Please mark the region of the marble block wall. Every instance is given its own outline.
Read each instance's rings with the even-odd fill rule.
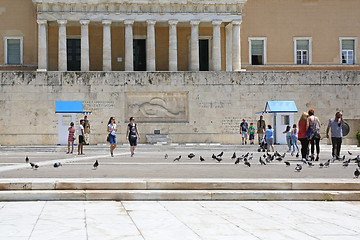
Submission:
[[[143,136],[142,141],[146,140],[145,135],[160,129],[161,134],[168,134],[174,143],[198,142],[232,144],[240,144],[239,125],[242,118],[255,123],[259,116],[254,113],[264,110],[267,100],[295,100],[299,113],[295,115],[296,123],[303,111],[313,108],[322,122],[322,136],[324,136],[327,122],[337,111],[342,111],[351,128],[349,136],[345,139],[345,143],[356,144],[355,135],[360,127],[360,109],[358,105],[360,101],[360,71],[284,71],[280,72],[0,72],[0,145],[58,144],[58,117],[55,111],[55,101],[83,101],[84,111],[91,111],[89,118],[92,130],[91,144],[105,143],[107,122],[110,116],[115,116],[119,129],[118,142],[124,142],[128,118],[133,115],[137,120],[140,132]],[[265,120],[270,123],[272,115],[265,115]],[[77,120],[84,116],[77,113]]]

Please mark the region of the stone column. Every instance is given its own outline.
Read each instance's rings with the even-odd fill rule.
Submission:
[[[48,68],[48,59],[47,40],[47,20],[37,20],[38,26],[38,70],[41,71],[46,71]]]
[[[222,22],[221,20],[214,20],[212,21],[213,27],[213,40],[212,47],[213,45],[212,52],[212,66],[214,71],[221,71],[221,41],[220,26]]]
[[[66,28],[67,20],[57,20],[57,22],[59,25],[59,29],[58,34],[59,32],[58,45],[58,71],[67,71],[67,45],[66,40],[67,42]]]
[[[133,26],[134,20],[126,20],[124,21],[125,27],[125,71],[134,71],[133,62]]]
[[[176,71],[178,70],[177,61],[177,26],[178,20],[170,20],[168,21],[169,25],[169,71]]]
[[[190,71],[199,71],[199,26],[200,20],[192,20],[190,21],[191,27],[191,37],[190,41],[191,51],[191,58]]]
[[[235,20],[233,21],[232,22],[232,26],[233,30],[232,33],[233,36],[232,41],[232,63],[233,71],[240,71],[241,69],[241,49],[240,34],[240,30],[241,20]]]
[[[103,28],[103,71],[111,71],[111,22],[113,21],[109,20],[102,20]]]
[[[89,71],[89,30],[88,26],[90,22],[90,20],[80,20],[81,28],[81,71]]]
[[[230,23],[228,24],[227,24],[225,28],[226,34],[226,71],[232,71],[232,24]]]
[[[155,25],[156,21],[154,20],[147,20],[147,30],[146,49],[146,54],[147,62],[146,60],[147,71],[156,71],[156,67],[155,48]]]

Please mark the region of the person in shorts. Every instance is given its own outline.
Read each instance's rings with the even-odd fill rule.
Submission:
[[[83,144],[89,145],[90,133],[90,123],[88,119],[88,117],[86,114],[84,117],[84,141],[85,143]]]
[[[135,120],[132,116],[129,120],[130,122],[128,125],[126,136],[126,138],[129,142],[130,143],[130,147],[131,157],[135,156],[134,155],[134,152],[136,148],[137,144],[137,139],[139,138],[140,140],[140,135],[138,131],[137,124],[136,125]]]
[[[249,140],[251,145],[254,145],[254,141],[255,127],[254,128],[253,123],[250,123],[249,132]]]
[[[274,130],[273,130],[271,125],[268,125],[268,129],[265,132],[265,138],[267,145],[267,150],[270,151],[270,147],[271,147],[273,152],[274,152],[274,148],[273,144],[274,138],[273,134]]]
[[[242,145],[247,144],[248,132],[248,123],[244,120],[246,119],[242,119],[242,123],[240,125],[240,132],[242,139]]]
[[[108,125],[107,129],[110,145],[110,149],[111,157],[114,157],[113,152],[117,145],[117,141],[116,136],[117,126],[115,122],[115,118],[114,117],[110,117],[109,122],[108,120]]]
[[[84,137],[84,120],[82,120],[84,119],[80,120],[80,124],[78,128],[79,141],[78,144],[78,155],[84,155],[83,151]]]

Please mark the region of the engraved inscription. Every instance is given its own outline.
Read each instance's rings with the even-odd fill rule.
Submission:
[[[187,92],[173,93],[169,93],[154,92],[150,93],[126,93],[126,114],[127,119],[132,116],[136,118],[138,122],[188,122],[188,96]]]
[[[84,110],[88,111],[89,110],[108,109],[111,109],[115,107],[115,105],[114,101],[85,101],[84,100],[83,105]]]
[[[222,123],[223,129],[225,133],[239,133],[240,124],[242,119],[241,117],[225,117],[222,121]]]

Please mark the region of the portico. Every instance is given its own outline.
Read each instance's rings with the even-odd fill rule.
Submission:
[[[141,3],[129,1],[125,4],[120,0],[105,0],[99,1],[91,0],[86,3],[75,4],[67,0],[52,1],[46,0],[32,0],[37,7],[38,29],[38,40],[39,48],[38,53],[39,69],[44,70],[68,71],[69,56],[67,52],[67,38],[74,37],[66,28],[71,28],[78,32],[75,37],[79,38],[81,42],[79,51],[81,56],[77,59],[81,62],[79,71],[90,71],[94,70],[107,71],[134,71],[134,47],[134,39],[140,36],[146,40],[145,51],[146,71],[200,71],[200,61],[209,61],[207,71],[241,71],[240,44],[240,27],[242,19],[241,13],[242,7],[246,0],[230,1],[223,1],[207,0],[185,3],[181,1],[170,1],[162,1],[157,4]],[[209,49],[206,56],[201,56],[199,37],[207,36]],[[51,39],[56,39],[52,34],[57,30],[57,50],[52,48]],[[57,54],[57,66],[53,63],[49,63],[49,57],[53,58]],[[102,61],[101,67],[91,67],[96,65],[91,61]],[[94,49],[102,50],[102,54],[94,53]],[[188,50],[182,48],[190,46]],[[186,60],[189,64],[182,64]],[[100,29],[103,34],[98,34]],[[53,27],[51,31],[46,30]]]

